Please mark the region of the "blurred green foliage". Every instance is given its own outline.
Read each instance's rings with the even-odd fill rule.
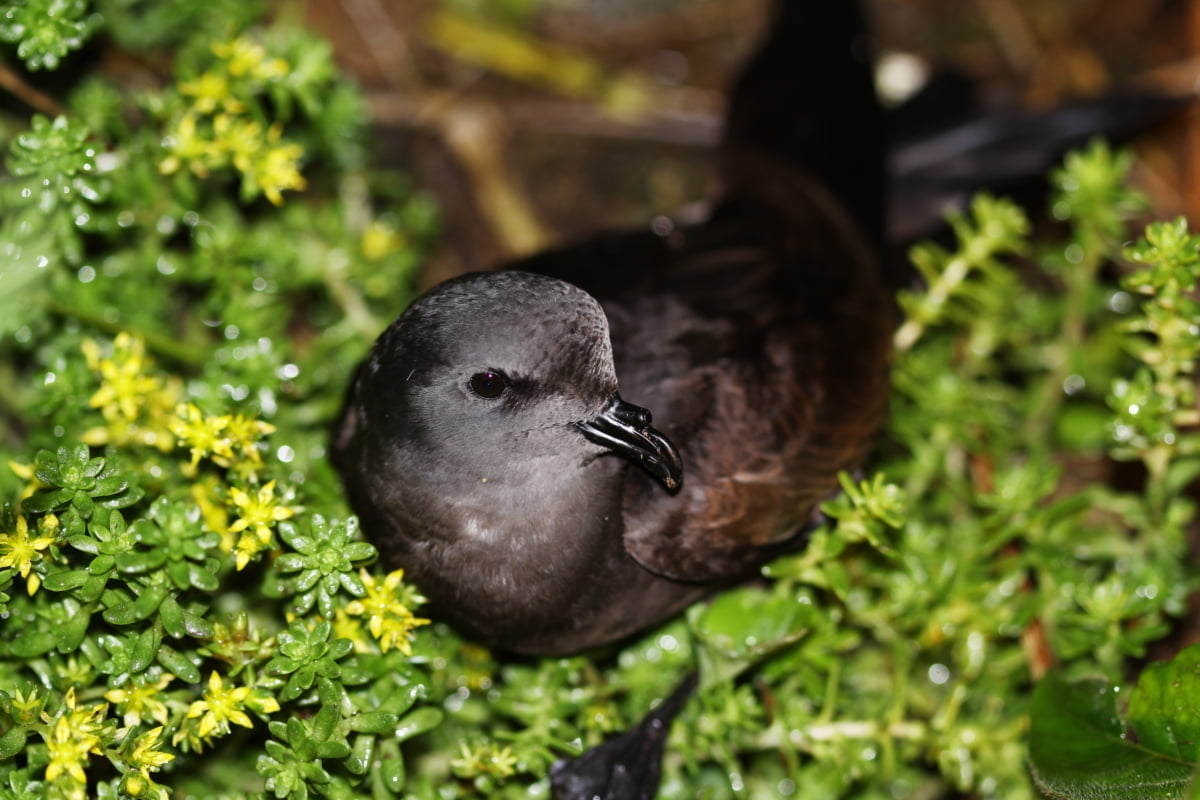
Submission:
[[[1165,630],[1194,583],[1184,566],[1184,529],[1194,510],[1182,492],[1197,471],[1191,366],[1196,354],[1195,241],[1180,222],[1155,225],[1123,257],[1140,268],[1121,281],[1114,265],[1138,199],[1124,187],[1129,158],[1098,145],[1069,159],[1054,176],[1053,214],[1067,229],[1066,241],[1031,243],[1024,214],[1008,201],[984,196],[952,222],[954,246],[920,246],[912,256],[928,288],[901,296],[908,320],[897,334],[892,418],[869,479],[847,477],[805,550],[767,565],[763,581],[728,591],[629,644],[567,659],[506,659],[420,617],[420,593],[374,562],[325,459],[327,430],[351,371],[374,337],[411,297],[411,278],[438,226],[433,207],[402,176],[368,170],[362,100],[316,36],[281,22],[264,28],[258,3],[29,0],[0,6],[6,64],[59,70],[66,113],[3,119],[7,169],[0,181],[0,450],[0,764],[0,797],[545,797],[548,766],[630,726],[698,665],[703,685],[669,739],[662,797],[920,798],[958,791],[992,799],[1034,796],[1025,761],[1034,677],[1055,661],[1067,679],[1100,674],[1112,681]],[[114,46],[168,65],[155,84],[127,90],[82,56]],[[1112,458],[1136,464],[1135,480],[1111,481]]]

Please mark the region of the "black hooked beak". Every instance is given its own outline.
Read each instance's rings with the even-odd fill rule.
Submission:
[[[632,459],[657,478],[670,490],[676,489],[682,478],[682,460],[675,446],[664,436],[651,426],[652,416],[649,410],[623,401],[618,394],[614,393],[602,411],[594,419],[575,423],[588,439],[617,453]]]

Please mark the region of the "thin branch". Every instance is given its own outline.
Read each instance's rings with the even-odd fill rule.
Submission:
[[[54,98],[34,88],[6,64],[0,61],[0,87],[12,94],[34,109],[55,118],[65,113],[65,108]]]

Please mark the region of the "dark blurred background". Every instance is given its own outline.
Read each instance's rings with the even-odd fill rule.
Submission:
[[[718,133],[725,86],[768,20],[769,0],[308,0],[308,22],[333,40],[340,62],[361,81],[369,96],[377,133],[377,161],[407,168],[443,208],[447,236],[424,276],[430,282],[598,228],[642,224],[704,198],[711,180],[708,149]],[[1191,93],[1200,70],[1200,3],[1195,0],[872,0],[876,48],[881,57],[880,83],[893,104],[934,76],[945,85],[946,100],[932,107],[960,113],[967,96],[976,112],[1041,108],[1131,85]],[[1139,186],[1151,195],[1157,216],[1200,211],[1200,124],[1190,112],[1139,141]]]

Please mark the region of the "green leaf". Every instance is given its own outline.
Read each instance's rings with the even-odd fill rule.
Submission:
[[[21,752],[23,748],[29,732],[28,730],[22,727],[13,727],[2,736],[0,736],[0,758],[11,758]]]
[[[23,509],[29,513],[42,513],[50,511],[58,507],[68,501],[72,495],[70,491],[63,489],[48,491],[40,491],[25,499],[22,504]],[[39,473],[39,480],[45,481]]]
[[[406,773],[404,761],[399,750],[399,742],[392,740],[386,739],[380,741],[377,751],[377,758],[372,767],[373,783],[378,790],[376,796],[398,795],[403,790],[406,780]]]
[[[141,593],[133,600],[108,609],[104,614],[105,619],[112,624],[120,625],[131,624],[146,619],[159,609],[167,595],[167,589],[160,585],[142,586]],[[177,629],[168,627],[168,632],[177,638],[183,635],[182,619],[179,619]],[[168,623],[164,619],[164,626]]]
[[[81,600],[90,603],[99,598],[106,588],[107,582],[107,575],[91,575],[80,588],[78,595]]]
[[[311,667],[302,667],[293,673],[284,687],[279,694],[281,700],[288,702],[297,698],[309,688],[315,679],[315,670]]]
[[[151,626],[138,635],[132,648],[131,656],[130,671],[136,673],[142,671],[152,663],[161,643],[161,630],[156,626]]]
[[[46,589],[56,592],[69,591],[77,588],[86,583],[89,577],[89,571],[82,569],[76,570],[66,570],[49,574],[43,581],[43,585]]]
[[[159,663],[168,671],[176,675],[184,681],[190,683],[201,683],[201,674],[199,668],[185,655],[164,643],[159,649],[157,656]]]
[[[115,559],[115,565],[119,572],[126,575],[141,574],[153,570],[163,563],[166,555],[160,551],[152,551],[150,552],[127,552],[119,554]]]
[[[1035,783],[1046,796],[1068,800],[1125,800],[1136,797],[1145,800],[1188,798],[1195,766],[1147,748],[1128,735],[1116,711],[1116,688],[1103,681],[1091,680],[1068,684],[1056,674],[1049,674],[1036,686],[1033,698],[1029,748],[1031,768]]]
[[[191,585],[202,591],[209,592],[215,592],[220,586],[219,580],[213,571],[201,565],[189,563],[187,566],[188,579]]]
[[[344,546],[342,552],[344,557],[349,560],[354,562],[363,561],[374,558],[377,552],[376,548],[371,544],[367,542],[352,542]]]
[[[347,770],[357,776],[365,775],[373,760],[376,738],[371,735],[360,735],[355,738],[349,755],[344,759],[343,763]]]
[[[705,688],[731,679],[768,655],[798,640],[806,633],[813,607],[806,594],[799,595],[781,583],[774,592],[751,586],[732,590],[718,596],[707,606],[694,606],[689,616],[689,622],[702,644],[700,650],[702,680]]]
[[[392,741],[401,742],[432,729],[441,723],[445,715],[441,709],[433,706],[421,706],[409,712],[396,723]],[[367,730],[372,726],[366,726],[361,730]]]
[[[44,654],[53,649],[56,643],[56,635],[53,631],[36,630],[38,631],[18,633],[9,646],[9,651],[12,656],[23,659],[31,659]]]
[[[187,635],[197,638],[206,639],[213,637],[216,632],[212,624],[201,616],[185,609],[182,612],[183,627]]]
[[[317,740],[324,741],[329,740],[334,734],[341,719],[341,712],[336,706],[324,705],[313,718],[312,725],[312,737]]]
[[[304,556],[296,553],[285,553],[276,560],[274,565],[280,572],[294,572],[306,568],[308,559]]]
[[[56,648],[58,652],[66,654],[75,651],[80,645],[88,629],[95,607],[94,605],[89,605],[68,618],[65,624],[58,629],[56,639]]]
[[[396,730],[398,723],[398,715],[389,712],[379,711],[371,711],[358,714],[348,720],[349,729],[361,733],[377,734],[390,733]],[[412,714],[405,716],[406,723]]]
[[[183,610],[172,596],[167,596],[161,600],[159,612],[165,632],[174,638],[182,638],[186,632],[183,617]]]
[[[342,759],[348,757],[351,753],[351,749],[348,743],[341,741],[325,741],[317,744],[316,751],[317,758],[322,759]]]
[[[1194,645],[1183,650],[1170,662],[1152,664],[1143,671],[1129,700],[1128,719],[1141,746],[1193,764],[1200,762],[1200,645]]]
[[[112,555],[102,554],[97,556],[89,563],[88,572],[94,575],[103,575],[112,571],[116,564],[116,560]]]

